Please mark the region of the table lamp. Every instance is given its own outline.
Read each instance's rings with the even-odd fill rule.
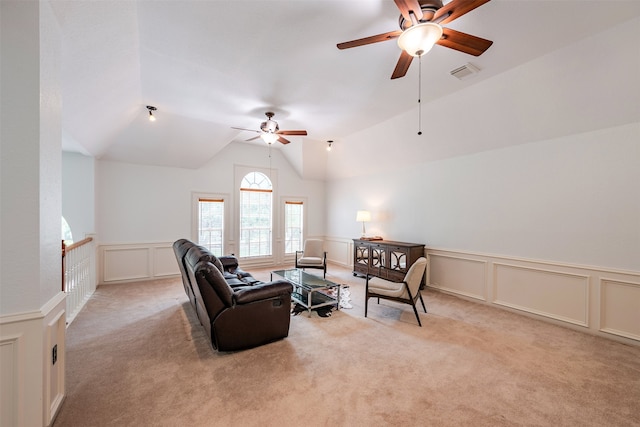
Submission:
[[[366,237],[365,222],[367,222],[371,221],[371,214],[369,211],[363,210],[358,210],[357,213],[356,217],[356,221],[361,222],[362,222],[362,236],[360,237]]]

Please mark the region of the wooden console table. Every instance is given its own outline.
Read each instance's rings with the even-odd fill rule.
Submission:
[[[402,282],[408,270],[417,259],[424,256],[424,244],[420,244],[401,242],[382,240],[373,240],[353,239],[354,245],[353,274],[372,277],[378,277],[395,282]],[[425,279],[423,275],[422,284],[424,285]]]

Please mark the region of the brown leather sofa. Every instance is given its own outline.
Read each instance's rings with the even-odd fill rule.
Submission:
[[[216,257],[205,248],[185,239],[179,239],[172,245],[182,274],[183,285],[198,318],[211,340],[213,348],[219,351],[236,351],[254,347],[278,340],[289,335],[292,285],[284,280],[261,282],[239,268],[237,258],[232,256]]]

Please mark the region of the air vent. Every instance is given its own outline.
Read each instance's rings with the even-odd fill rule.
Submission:
[[[470,63],[464,65],[449,72],[451,75],[461,80],[467,79],[480,71],[480,69]]]

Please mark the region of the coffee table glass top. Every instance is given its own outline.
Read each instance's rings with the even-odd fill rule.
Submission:
[[[307,273],[299,269],[290,269],[288,270],[278,270],[271,272],[274,274],[282,277],[293,283],[309,290],[318,289],[324,289],[339,285],[312,274]]]
[[[272,271],[272,277],[275,275],[282,277],[293,284],[294,289],[291,295],[292,300],[306,308],[311,316],[312,309],[331,305],[335,305],[337,310],[339,310],[340,292],[340,285],[311,274],[306,273],[300,269],[291,269],[287,270],[280,270]]]

